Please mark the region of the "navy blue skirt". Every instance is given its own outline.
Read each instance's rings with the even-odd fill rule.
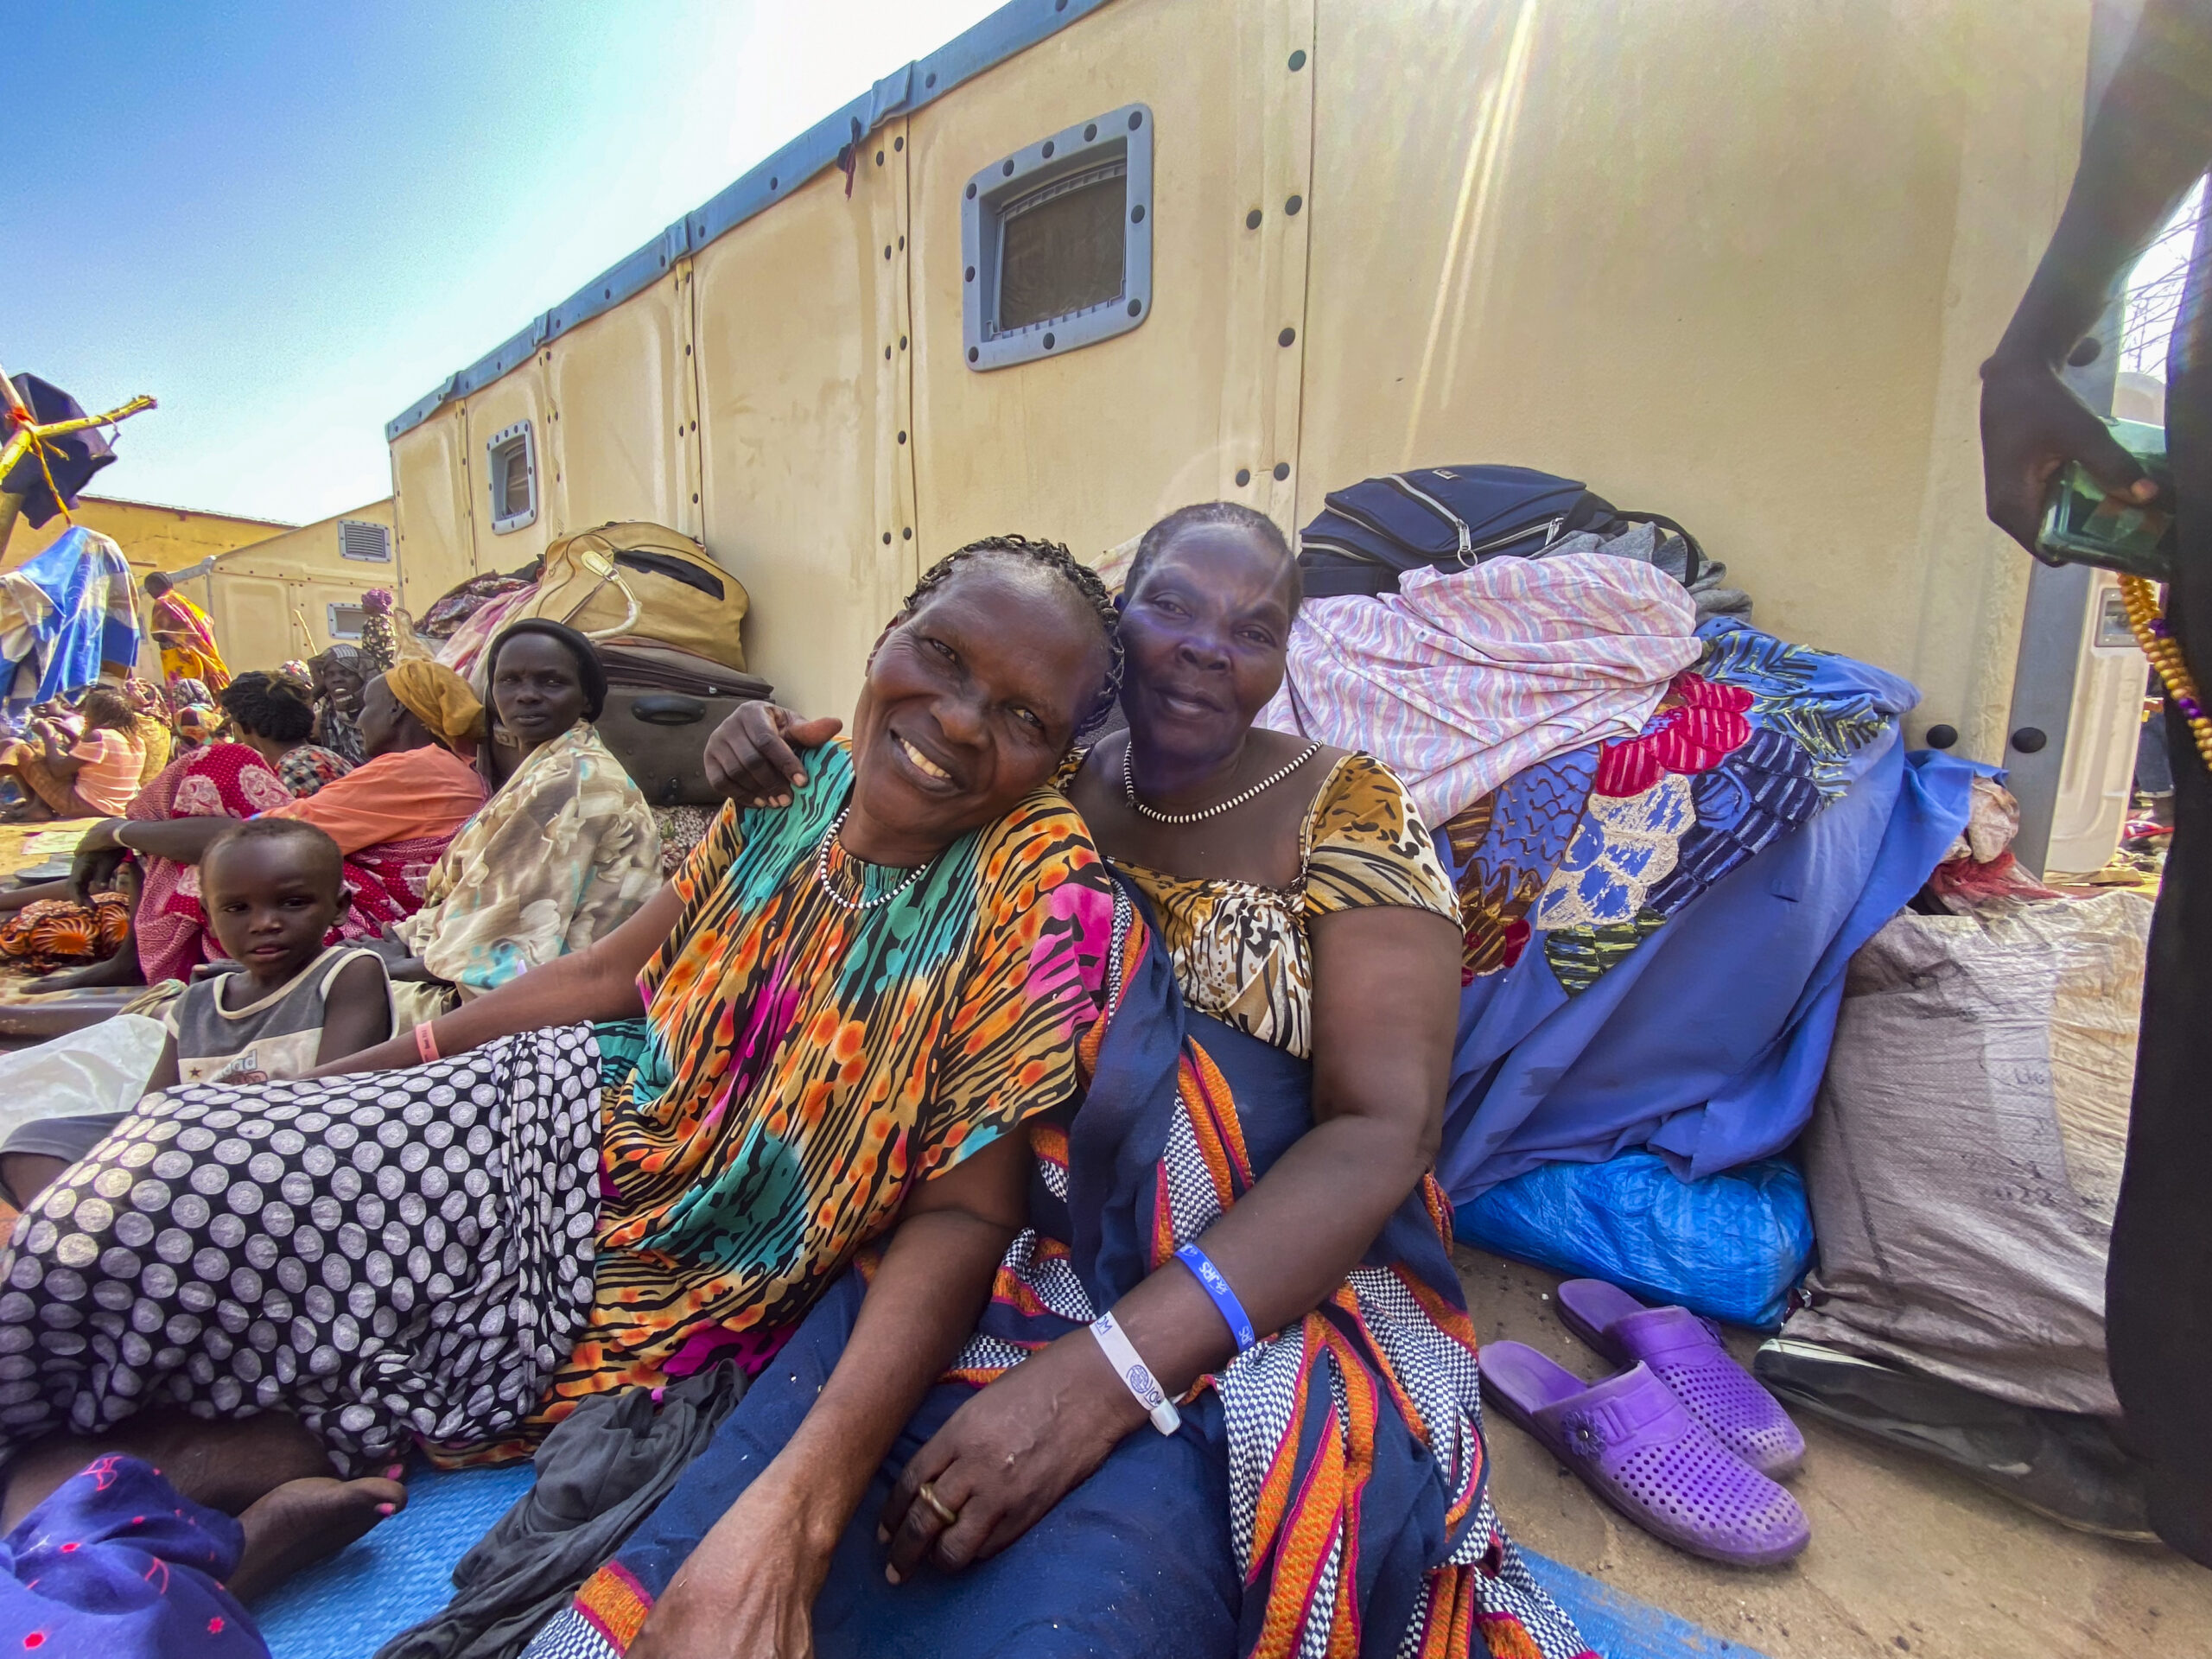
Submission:
[[[894,1446],[841,1540],[815,1611],[815,1639],[821,1659],[939,1659],[951,1654],[1051,1659],[1173,1653],[1188,1659],[1230,1659],[1236,1650],[1241,1592],[1229,1534],[1226,1446],[1218,1402],[1210,1391],[1183,1413],[1183,1429],[1170,1438],[1145,1428],[1127,1437],[1098,1471],[1001,1554],[951,1575],[928,1566],[898,1586],[885,1579],[887,1549],[874,1538],[880,1510],[900,1469],[976,1390],[961,1383],[934,1386]],[[825,1296],[662,1503],[615,1558],[648,1593],[658,1597],[698,1542],[796,1431],[844,1350],[866,1287],[852,1272]]]

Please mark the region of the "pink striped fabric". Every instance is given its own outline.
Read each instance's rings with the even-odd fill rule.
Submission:
[[[1374,754],[1407,783],[1427,824],[1438,826],[1522,769],[1597,740],[1632,737],[1656,709],[1672,677],[1700,658],[1694,601],[1678,582],[1647,563],[1591,553],[1537,560],[1502,558],[1465,570],[1422,569],[1406,575],[1398,594],[1314,599],[1302,606],[1292,632],[1286,684],[1259,717],[1260,725]]]

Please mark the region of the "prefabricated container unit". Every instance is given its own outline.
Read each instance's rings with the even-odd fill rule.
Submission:
[[[385,499],[221,555],[180,576],[188,594],[207,609],[232,671],[274,668],[287,659],[304,659],[334,644],[359,642],[365,614],[362,595],[372,588],[396,591],[399,584],[392,502]]]
[[[1923,690],[1909,734],[1950,724],[1966,753],[2001,756],[2029,562],[1981,516],[1976,377],[2050,235],[2077,156],[2092,15],[2088,0],[1919,0],[1910,5],[1706,0],[1607,6],[1520,0],[1018,0],[816,127],[389,424],[401,571],[414,610],[470,572],[514,569],[563,534],[614,519],[653,518],[696,536],[752,593],[747,659],[800,709],[849,711],[868,645],[925,567],[969,539],[1002,531],[1052,537],[1094,559],[1180,504],[1225,497],[1299,526],[1332,487],[1408,465],[1516,462],[1580,477],[1609,499],[1684,521],[1756,598],[1762,626],[1903,672]]]

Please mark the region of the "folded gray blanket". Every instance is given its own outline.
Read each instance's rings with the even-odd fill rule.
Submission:
[[[635,1389],[590,1398],[551,1430],[536,1454],[534,1485],[454,1566],[454,1597],[440,1613],[385,1643],[375,1659],[511,1659],[657,1506],[745,1392],[745,1376],[726,1363],[667,1387],[658,1403],[648,1390]]]

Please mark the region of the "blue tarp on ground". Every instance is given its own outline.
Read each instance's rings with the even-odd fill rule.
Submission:
[[[1682,1181],[1656,1154],[1637,1149],[1597,1164],[1550,1163],[1526,1172],[1456,1208],[1455,1236],[1461,1242],[1575,1276],[1598,1277],[1655,1305],[1682,1305],[1707,1317],[1764,1330],[1778,1330],[1789,1311],[1789,1294],[1810,1268],[1815,1240],[1802,1173],[1788,1159],[1770,1158],[1696,1181]]]
[[[409,1508],[330,1560],[284,1585],[252,1611],[275,1659],[365,1659],[384,1641],[435,1612],[449,1599],[451,1566],[528,1487],[535,1471],[527,1463],[497,1469],[412,1477]],[[1529,1566],[1548,1591],[1576,1621],[1590,1647],[1606,1659],[1761,1659],[1753,1649],[1725,1640],[1556,1562],[1524,1550]]]

